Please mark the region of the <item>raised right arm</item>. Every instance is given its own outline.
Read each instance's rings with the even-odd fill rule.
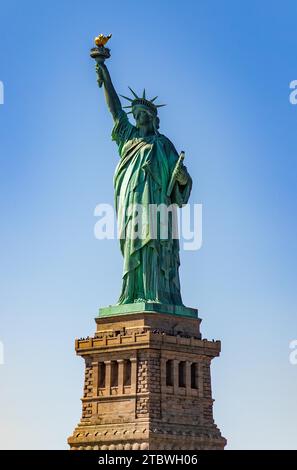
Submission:
[[[105,97],[108,108],[112,115],[114,121],[116,121],[120,116],[122,109],[121,103],[113,85],[109,72],[105,64],[96,64],[96,70],[98,77],[98,81],[102,80],[103,82]]]

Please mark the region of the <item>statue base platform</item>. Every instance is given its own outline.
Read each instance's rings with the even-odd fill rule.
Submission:
[[[139,302],[135,303],[116,305],[112,305],[99,309],[99,317],[103,317],[119,315],[126,314],[133,314],[141,312],[160,313],[196,318],[198,317],[198,310],[193,308],[186,307],[182,305],[174,305],[164,304],[152,302]]]
[[[76,353],[85,360],[85,374],[82,404],[82,418],[68,441],[71,450],[185,450],[224,449],[226,442],[213,420],[213,401],[211,389],[210,362],[213,358],[219,356],[221,347],[220,341],[209,341],[201,338],[200,329],[201,319],[197,318],[197,309],[190,309],[191,315],[169,312],[158,312],[156,304],[144,303],[144,311],[139,311],[139,305],[131,304],[137,309],[131,312],[126,305],[103,308],[96,319],[97,328],[94,337],[75,340]],[[118,308],[128,308],[126,311],[119,311]]]

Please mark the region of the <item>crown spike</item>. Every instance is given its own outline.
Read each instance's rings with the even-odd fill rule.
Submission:
[[[146,92],[144,87],[143,94],[143,99],[146,99]]]
[[[157,96],[156,96],[149,101],[152,103],[159,97]]]
[[[155,104],[156,108],[162,107],[167,105],[165,104],[161,104],[160,105],[156,105]]]
[[[132,108],[132,105],[127,105],[129,106],[123,106],[123,108]]]
[[[136,99],[140,99],[139,98],[135,92],[134,92],[130,86],[128,86],[128,87],[132,93],[135,97]]]
[[[120,94],[121,97],[131,102],[134,101],[130,98]]]

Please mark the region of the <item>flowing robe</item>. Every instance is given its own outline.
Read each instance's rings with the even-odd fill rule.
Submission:
[[[179,240],[173,236],[173,225],[170,216],[168,226],[168,237],[164,238],[160,233],[160,219],[156,230],[152,230],[150,218],[146,217],[146,223],[141,224],[141,236],[135,236],[135,227],[139,229],[139,218],[133,208],[141,206],[144,210],[143,214],[153,205],[165,204],[167,207],[173,204],[175,208],[187,203],[191,191],[192,181],[189,175],[186,185],[175,183],[170,197],[167,196],[167,190],[172,173],[178,159],[178,154],[172,143],[164,136],[160,134],[141,137],[138,129],[129,122],[126,113],[122,111],[112,130],[112,139],[117,143],[120,156],[120,160],[116,168],[114,176],[115,204],[120,234],[120,246],[124,261],[122,290],[117,304],[123,304],[143,301],[177,305],[183,305],[181,297],[179,275],[178,271],[180,263],[179,254]]]

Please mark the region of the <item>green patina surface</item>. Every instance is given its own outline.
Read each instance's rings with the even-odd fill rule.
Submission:
[[[129,99],[131,112],[136,122],[134,126],[129,120],[112,83],[108,69],[102,61],[97,61],[97,70],[99,85],[103,82],[106,101],[114,121],[112,136],[117,145],[120,158],[114,176],[115,203],[120,231],[120,246],[124,261],[122,289],[116,306],[112,306],[100,309],[100,317],[142,311],[166,313],[191,317],[197,316],[197,311],[184,306],[182,301],[179,276],[180,252],[179,241],[175,234],[172,219],[167,224],[167,234],[165,239],[160,232],[165,223],[158,221],[154,230],[148,213],[151,207],[173,207],[176,212],[176,207],[181,207],[189,201],[193,181],[171,141],[158,131],[159,126],[158,107],[154,102],[157,97],[148,100],[145,91],[140,98],[132,89],[133,97]],[[139,225],[138,209],[131,212],[130,207],[141,207],[146,215],[146,222],[142,224],[141,236],[134,236],[135,227]]]
[[[104,307],[99,309],[99,318],[115,316],[119,315],[141,313],[143,312],[148,313],[162,313],[193,318],[198,318],[198,310],[193,308],[186,307],[181,305],[173,305],[143,302],[138,303],[126,304]]]

